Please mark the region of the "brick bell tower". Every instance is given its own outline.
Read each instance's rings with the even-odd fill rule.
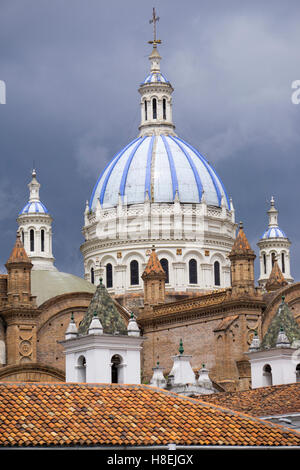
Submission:
[[[231,262],[231,279],[232,293],[234,296],[247,295],[251,296],[255,294],[254,262],[256,256],[250,245],[244,232],[242,222],[240,222],[239,231],[229,256],[228,256]]]
[[[165,288],[166,274],[158,258],[154,247],[153,247],[149,257],[147,265],[141,277],[144,282],[144,306],[155,305],[165,302]]]
[[[12,365],[31,362],[36,362],[36,341],[37,317],[38,311],[36,305],[35,297],[31,295],[31,271],[33,266],[26,253],[18,232],[16,241],[10,256],[6,264],[7,272],[7,294],[2,303],[1,314],[6,326],[6,337],[7,365]]]

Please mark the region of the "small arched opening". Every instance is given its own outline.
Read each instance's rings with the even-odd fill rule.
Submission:
[[[162,258],[160,261],[162,267],[165,272],[166,276],[166,278],[165,282],[168,283],[169,283],[169,264],[167,259],[166,258]]]
[[[139,285],[139,266],[137,261],[136,260],[132,260],[130,263],[130,284],[133,285]]]
[[[215,286],[219,286],[221,285],[220,278],[220,265],[219,261],[215,261],[214,264],[214,284]]]
[[[34,250],[35,236],[34,231],[32,228],[30,231],[30,251],[33,252]]]
[[[43,228],[41,231],[41,252],[44,252],[45,250],[45,231]]]
[[[197,263],[195,259],[190,259],[189,262],[189,283],[192,284],[197,284],[198,282],[197,267]]]
[[[267,270],[267,266],[266,255],[264,252],[263,257],[263,264],[264,274],[266,274]]]
[[[153,98],[152,103],[153,119],[157,119],[157,102],[156,98]]]
[[[145,101],[144,104],[145,120],[147,121],[148,117],[147,106],[147,101]]]
[[[271,262],[273,268],[276,259],[276,255],[273,251],[271,254]]]
[[[163,102],[163,119],[166,120],[166,100],[164,97]]]
[[[281,259],[282,273],[285,273],[285,255],[283,252],[281,255]]]
[[[111,361],[111,383],[122,383],[121,376],[121,371],[122,359],[120,355],[116,354],[112,356]]]
[[[106,287],[108,288],[112,288],[113,286],[113,268],[111,263],[108,263],[106,266]]]
[[[78,378],[78,382],[85,383],[86,381],[86,360],[84,356],[82,355],[78,358],[77,365],[77,369],[78,373],[77,374]]]
[[[93,283],[95,283],[95,278],[94,269],[95,268],[91,267],[90,274],[91,283],[95,284]]]
[[[266,364],[263,368],[263,386],[272,386],[272,369],[270,365],[268,364]]]
[[[300,362],[298,365],[297,363],[296,370],[296,382],[299,383],[300,381]]]

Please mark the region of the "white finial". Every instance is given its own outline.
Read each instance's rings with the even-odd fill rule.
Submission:
[[[172,357],[174,362],[170,375],[174,376],[174,385],[181,384],[196,384],[195,374],[190,364],[190,360],[192,356],[183,354],[184,350],[183,347],[182,340],[180,340],[179,353],[178,355]]]
[[[271,206],[269,210],[268,209],[269,223],[269,228],[276,227],[278,227],[278,212],[276,208],[275,207],[275,203],[274,198],[272,195],[270,202]]]
[[[140,336],[140,330],[136,321],[134,317],[133,313],[131,313],[131,317],[130,317],[127,329],[129,337],[130,336],[136,336],[134,337]]]
[[[251,352],[258,351],[260,348],[260,340],[258,336],[256,331],[255,330],[254,335],[251,344],[249,348],[249,352]]]
[[[95,335],[99,335],[103,334],[103,328],[99,318],[96,311],[95,311],[89,327],[88,332],[89,335],[93,334]]]
[[[38,182],[36,178],[36,171],[34,168],[32,171],[32,179],[30,183],[28,185],[30,195],[29,198],[29,202],[40,202],[39,193],[40,185]]]
[[[150,385],[153,386],[160,388],[166,388],[167,383],[165,378],[163,374],[163,368],[161,367],[160,366],[158,361],[157,364],[152,370],[153,370],[153,375],[150,382]]]
[[[213,385],[212,382],[209,377],[208,372],[209,372],[207,368],[206,370],[205,364],[202,364],[202,368],[199,370],[198,385],[204,388],[212,390],[213,389]]]
[[[71,319],[71,320],[65,334],[65,338],[66,340],[71,339],[73,339],[77,337],[78,335],[78,331],[74,320],[74,316],[72,312]]]
[[[276,348],[290,348],[291,346],[290,341],[289,341],[283,328],[284,327],[281,327],[277,337]]]

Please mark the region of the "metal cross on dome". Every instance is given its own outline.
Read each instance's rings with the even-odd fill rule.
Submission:
[[[148,43],[156,45],[161,43],[161,40],[157,39],[156,38],[156,22],[158,22],[160,18],[156,16],[156,12],[154,7],[153,9],[153,13],[151,21],[150,19],[149,22],[150,24],[153,23],[153,41],[148,41]]]

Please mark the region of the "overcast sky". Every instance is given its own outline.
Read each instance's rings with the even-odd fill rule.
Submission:
[[[41,199],[53,217],[53,249],[58,270],[83,275],[83,262],[79,247],[84,242],[81,232],[85,204],[101,171],[113,155],[137,135],[140,116],[138,86],[149,70],[148,54],[152,51],[147,41],[153,37],[149,21],[154,5],[159,16],[158,36],[162,41],[159,51],[162,57],[161,69],[175,88],[173,96],[173,115],[177,133],[204,154],[217,171],[234,203],[237,222],[241,220],[253,249],[268,224],[266,212],[273,194],[279,213],[279,224],[291,241],[292,274],[296,281],[300,280],[300,221],[298,216],[300,199],[300,105],[291,103],[292,82],[300,78],[300,1],[242,1],[157,0],[152,3],[145,0],[0,0],[0,80],[6,81],[7,103],[0,106],[0,268],[5,264],[15,241],[17,215],[28,200],[28,185],[34,161],[41,188]]]

